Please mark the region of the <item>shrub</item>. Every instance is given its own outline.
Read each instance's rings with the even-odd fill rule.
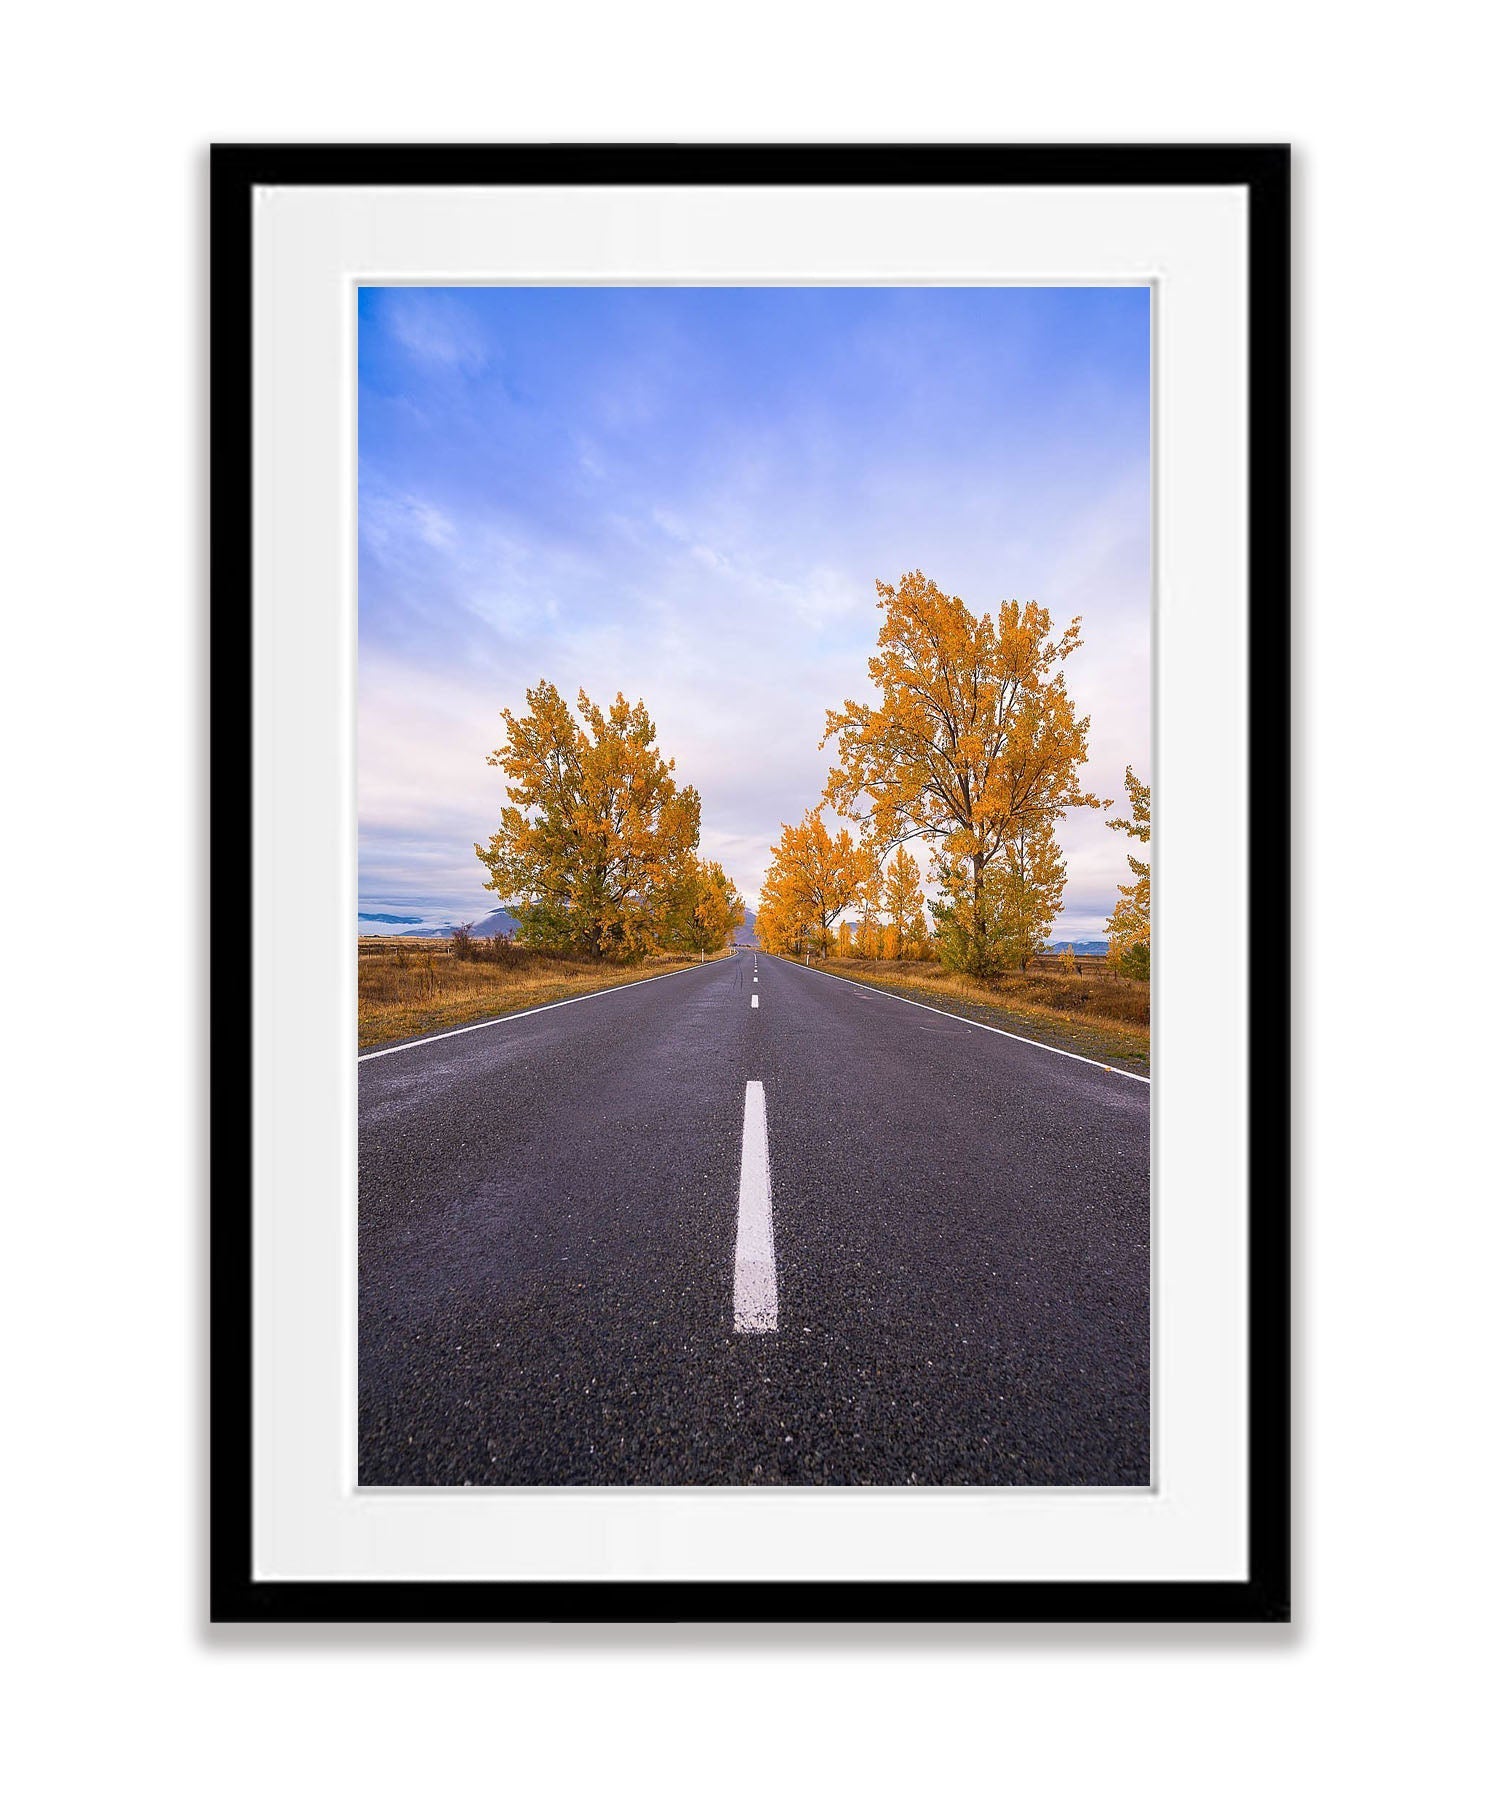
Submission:
[[[1120,964],[1122,972],[1126,975],[1139,980],[1150,981],[1150,942],[1138,942],[1125,951]]]

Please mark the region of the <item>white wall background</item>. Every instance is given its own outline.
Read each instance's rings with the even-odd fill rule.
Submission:
[[[1230,1796],[1477,1791],[1495,1607],[1494,1280],[1493,969],[1497,887],[1492,825],[1497,363],[1493,102],[1478,9],[1444,0],[1388,23],[1340,4],[964,7],[650,4],[207,7],[144,2],[22,11],[7,31],[3,438],[6,514],[4,1008],[8,1030],[4,1447],[8,1461],[11,1754],[35,1762],[22,1791],[72,1796],[140,1780],[155,1794],[758,1791]],[[1289,139],[1297,146],[1301,1016],[1297,1625],[1289,1631],[208,1632],[202,1623],[203,776],[205,144],[211,139]]]

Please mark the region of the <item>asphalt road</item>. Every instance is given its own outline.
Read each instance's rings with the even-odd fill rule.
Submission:
[[[360,1062],[360,1477],[363,1484],[798,1483],[1142,1484],[1149,1481],[1149,1084],[747,949],[731,959]]]

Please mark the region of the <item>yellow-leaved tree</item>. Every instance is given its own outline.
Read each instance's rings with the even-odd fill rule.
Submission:
[[[882,955],[883,939],[881,913],[884,897],[884,885],[879,861],[868,846],[861,846],[856,874],[856,902],[860,913],[856,942],[858,955],[867,959],[877,959]]]
[[[1050,818],[1020,828],[1004,841],[999,859],[1000,883],[999,926],[1007,965],[1024,970],[1032,960],[1042,955],[1051,934],[1052,922],[1062,911],[1066,872]]]
[[[756,919],[756,935],[761,947],[770,953],[795,956],[801,956],[810,939],[811,917],[805,905],[797,902],[790,893],[775,893],[763,884]]]
[[[691,857],[670,898],[666,939],[668,947],[702,956],[725,949],[746,919],[746,907],[735,886],[719,863]]]
[[[831,930],[839,915],[853,902],[866,875],[866,856],[846,827],[831,836],[819,809],[812,809],[799,824],[784,824],[779,842],[772,846],[772,861],[764,881],[756,928],[767,948],[786,954],[827,954]]]
[[[1148,979],[1150,971],[1150,862],[1127,853],[1127,861],[1136,880],[1119,886],[1120,899],[1105,927],[1112,950],[1119,950],[1118,965],[1122,973]],[[1150,843],[1151,788],[1134,776],[1133,767],[1127,766],[1124,779],[1132,816],[1109,819],[1108,828],[1121,831],[1141,843]]]
[[[897,847],[884,876],[884,904],[894,934],[891,955],[897,958],[904,957],[912,949],[915,930],[923,916],[923,902],[921,872],[917,859],[903,846]]]
[[[824,743],[835,741],[838,758],[824,796],[840,814],[867,825],[874,841],[887,848],[917,836],[934,843],[949,906],[939,920],[945,927],[945,954],[957,965],[980,973],[1001,966],[1003,952],[993,915],[999,899],[991,868],[1007,840],[1075,807],[1101,804],[1079,784],[1079,769],[1086,760],[1089,719],[1075,714],[1062,666],[1081,645],[1080,619],[1054,639],[1050,613],[1034,602],[1003,601],[993,614],[977,614],[916,571],[904,574],[898,587],[876,583],[884,616],[869,671],[880,699],[875,705],[854,701],[828,714]]]
[[[628,962],[662,946],[672,899],[692,861],[699,837],[700,797],[691,786],[679,788],[656,745],[656,729],[642,701],[631,705],[620,694],[606,713],[580,691],[576,719],[554,685],[544,680],[527,692],[527,711],[518,715],[505,709],[506,740],[487,760],[505,774],[509,803],[488,846],[475,845],[476,854],[489,871],[488,885],[516,915],[523,944]]]

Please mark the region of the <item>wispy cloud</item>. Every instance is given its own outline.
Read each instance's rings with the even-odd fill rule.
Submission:
[[[1070,684],[1093,719],[1091,784],[1118,796],[1125,761],[1149,768],[1147,333],[1144,293],[808,291],[396,290],[364,296],[361,338],[361,906],[381,910],[417,903],[480,912],[490,903],[471,845],[492,832],[503,798],[500,775],[483,760],[502,735],[498,714],[544,675],[566,691],[646,698],[665,750],[703,794],[704,842],[753,898],[779,826],[819,797],[829,760],[818,748],[827,708],[864,689],[878,621],[873,583],[917,566],[979,608],[1011,596],[1043,600],[1059,623],[1081,612],[1086,646],[1069,665]],[[1119,839],[1097,814],[1078,814],[1061,833],[1071,878],[1062,935],[1095,935],[1126,872]]]
[[[498,353],[495,339],[463,293],[428,289],[392,289],[383,291],[382,322],[391,339],[416,363],[473,376],[489,368]]]

